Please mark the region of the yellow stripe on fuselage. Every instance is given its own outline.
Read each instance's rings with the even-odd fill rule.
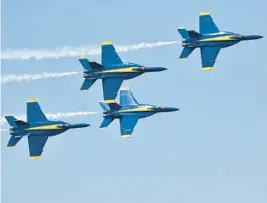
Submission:
[[[232,39],[231,36],[221,36],[223,37],[218,37],[210,38],[206,39],[198,40],[198,42],[210,42],[225,41],[234,41],[233,37]]]
[[[147,112],[151,111],[151,107],[140,107],[131,109],[122,110],[119,112],[125,113],[132,112],[130,113],[137,112]]]
[[[139,71],[133,70],[134,69],[130,67],[130,68],[115,69],[109,70],[100,71],[94,72],[92,72],[98,74],[101,73],[134,73]]]
[[[47,126],[43,126],[33,127],[25,129],[26,130],[59,130],[63,128],[61,128],[56,125],[45,125]]]

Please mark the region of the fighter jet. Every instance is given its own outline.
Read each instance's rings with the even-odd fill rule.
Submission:
[[[36,99],[29,99],[27,102],[27,122],[19,120],[12,116],[6,114],[5,118],[11,127],[9,131],[11,136],[11,137],[7,145],[10,148],[15,146],[21,139],[23,137],[27,136],[28,138],[29,150],[30,154],[30,158],[35,160],[40,158],[45,144],[48,139],[48,137],[57,135],[66,131],[70,129],[79,128],[90,126],[90,124],[81,123],[77,124],[71,124],[61,121],[56,121],[48,120],[42,110]]]
[[[139,104],[133,95],[129,87],[123,87],[120,91],[120,105],[114,100],[102,102],[99,102],[100,106],[104,109],[103,115],[104,119],[100,127],[100,128],[104,128],[109,126],[114,119],[120,119],[120,124],[121,138],[130,138],[133,132],[134,128],[137,123],[139,119],[145,118],[153,115],[157,113],[166,112],[170,112],[179,110],[178,108],[157,106],[146,104]]]
[[[261,39],[260,38],[264,37],[259,35],[243,35],[231,32],[224,31],[220,31],[214,22],[212,18],[208,12],[201,12],[199,18],[199,23],[200,33],[196,32],[197,31],[191,30],[187,31],[186,29],[182,27],[178,28],[178,31],[184,40],[182,41],[182,45],[184,48],[180,56],[180,59],[184,59],[188,57],[196,48],[200,48],[201,52],[202,68],[209,71],[214,69],[213,67],[215,63],[217,55],[219,54],[221,48],[229,47],[241,41]]]
[[[163,71],[167,69],[163,67],[146,67],[142,65],[137,64],[128,62],[123,62],[117,53],[111,41],[107,41],[102,43],[102,49],[101,47],[102,57],[102,65],[96,62],[90,61],[85,58],[80,58],[79,60],[84,69],[84,77],[85,79],[80,90],[84,91],[89,89],[93,85],[97,79],[102,79],[102,83],[104,100],[114,100],[120,87],[124,80],[131,79],[143,74],[143,73]]]

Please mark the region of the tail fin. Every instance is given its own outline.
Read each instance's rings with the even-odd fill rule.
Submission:
[[[14,116],[8,115],[6,115],[5,118],[10,126],[13,127],[17,127],[17,125],[15,121],[17,120]]]
[[[129,87],[122,87],[120,90],[120,105],[124,107],[125,106],[131,106],[138,105],[138,103],[134,96]]]
[[[106,100],[103,102],[99,102],[100,105],[104,111],[113,110],[117,111],[122,107],[114,100]]]
[[[193,47],[185,47],[182,52],[179,58],[181,59],[185,59],[186,58],[193,52],[195,48]]]
[[[97,70],[105,68],[100,64],[94,61],[89,61],[88,59],[84,58],[80,58],[79,61],[83,67],[83,68],[89,72],[93,71],[91,70]]]

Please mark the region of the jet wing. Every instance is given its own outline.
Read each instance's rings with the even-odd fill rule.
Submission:
[[[31,136],[32,135],[28,136],[29,149],[30,153],[30,158],[33,159],[40,159],[40,157],[43,151],[43,149],[48,138],[48,136],[35,136],[37,135]]]
[[[102,43],[101,51],[102,61],[102,65],[105,66],[113,65],[117,64],[121,64],[123,63],[121,59],[117,53],[111,41],[107,41]]]
[[[203,70],[212,70],[214,65],[216,61],[216,59],[220,51],[220,48],[216,47],[202,47],[201,50],[201,54],[202,66]]]
[[[30,123],[42,122],[47,121],[47,119],[40,106],[37,101],[37,99],[29,99],[27,102],[27,122]]]
[[[129,117],[125,116],[120,118],[120,123],[121,137],[124,138],[130,138],[135,126],[137,123],[139,119],[138,117]]]
[[[215,33],[219,32],[219,31],[218,27],[217,27],[209,13],[210,12],[201,12],[199,16],[199,24],[200,34]]]
[[[115,99],[117,95],[117,93],[120,88],[123,81],[124,80],[118,79],[103,79],[102,82],[103,92],[104,96],[104,100],[115,100]]]
[[[123,87],[122,89],[121,87],[120,94],[120,105],[124,107],[125,106],[131,106],[138,105],[138,103],[136,99],[134,97],[129,87]]]

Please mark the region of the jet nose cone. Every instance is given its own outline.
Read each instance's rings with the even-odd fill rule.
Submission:
[[[156,72],[163,71],[167,70],[167,68],[163,67],[151,67],[152,70]]]
[[[171,112],[181,110],[178,108],[170,107],[166,107],[165,110],[165,112]]]
[[[77,124],[72,124],[68,127],[73,128],[82,128],[90,126],[90,124],[84,123],[81,123]]]
[[[243,35],[242,38],[244,40],[254,40],[259,39],[264,37],[260,35]]]

